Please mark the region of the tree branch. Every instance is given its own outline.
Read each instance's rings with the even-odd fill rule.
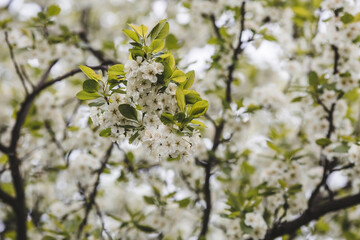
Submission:
[[[45,72],[43,74],[40,79],[39,83],[36,85],[40,86],[44,83],[49,75],[51,70],[56,63],[57,63],[59,59],[56,59],[52,61]]]
[[[12,129],[11,134],[11,139],[9,148],[1,145],[0,149],[5,151],[9,158],[9,162],[12,179],[15,190],[16,196],[15,202],[12,206],[16,216],[17,236],[18,240],[27,240],[27,228],[26,224],[27,220],[27,213],[25,201],[25,195],[23,179],[21,175],[20,168],[20,160],[17,156],[17,144],[20,137],[21,129],[25,121],[27,115],[35,99],[40,93],[41,91],[57,82],[65,79],[81,71],[80,69],[76,69],[69,72],[61,76],[47,82],[45,81],[49,73],[56,62],[57,61],[53,61],[44,73],[41,78],[39,82],[32,92],[25,97],[16,116],[16,121]],[[107,67],[100,65],[92,69],[102,69]]]
[[[0,142],[0,151],[6,154],[8,152],[8,148]]]
[[[360,203],[360,193],[354,195],[345,197],[339,199],[327,201],[326,203],[316,205],[312,208],[305,211],[302,215],[295,219],[289,222],[285,222],[267,231],[265,238],[265,240],[269,240],[287,234],[291,234],[295,231],[302,226],[306,225],[312,221],[317,219],[327,214],[328,213],[348,208],[356,205]]]
[[[338,64],[340,56],[339,54],[338,47],[334,45],[331,45],[331,47],[334,52],[334,60],[333,73],[334,75],[338,73],[339,72],[338,69]]]
[[[216,24],[216,20],[214,14],[209,14],[211,15],[204,14],[203,17],[208,18],[209,18],[212,24],[212,26],[214,30],[216,36],[219,40],[223,40],[222,36],[221,36],[219,28]]]
[[[29,93],[28,90],[26,86],[24,77],[21,72],[20,68],[16,61],[13,50],[11,43],[9,41],[8,37],[8,33],[9,32],[5,31],[5,40],[7,45],[9,49],[11,59],[15,68],[17,74],[20,79],[21,82],[25,91],[26,95],[30,94]]]
[[[85,214],[83,219],[79,226],[77,234],[77,239],[81,239],[81,235],[84,228],[87,223],[88,217],[89,214],[91,210],[95,203],[95,199],[97,194],[99,183],[100,185],[100,177],[107,164],[109,159],[111,155],[114,144],[112,142],[110,146],[107,150],[102,162],[101,167],[97,170],[97,174],[95,183],[93,187],[93,189],[89,197],[89,201],[86,202],[85,209]]]
[[[215,156],[211,155],[213,156],[210,156],[205,166],[205,181],[203,189],[204,194],[205,198],[206,206],[203,212],[202,228],[201,229],[200,236],[205,236],[207,232],[209,223],[212,206],[211,194],[210,183],[211,171],[215,160]],[[214,154],[218,147],[221,141],[220,139],[224,126],[225,122],[221,121],[219,125],[217,125],[215,129],[215,133],[213,141],[212,153]]]
[[[82,31],[81,31],[77,34],[82,41],[88,45],[84,48],[88,51],[95,57],[99,60],[101,64],[110,64],[112,65],[117,63],[117,61],[113,59],[106,58],[104,52],[100,50],[94,49],[94,48],[90,46],[90,43],[88,39],[89,27],[88,21],[89,21],[90,12],[90,8],[87,8],[82,11],[81,18]]]
[[[216,160],[215,153],[218,147],[222,142],[221,138],[225,123],[224,119],[216,126],[215,121],[208,117],[215,127],[215,132],[213,140],[212,155],[208,159],[205,165],[205,180],[203,189],[206,206],[203,212],[202,226],[199,238],[206,236],[208,229],[212,206],[211,192],[210,185],[211,171]],[[243,51],[242,46],[242,38],[243,32],[245,28],[245,7],[246,1],[244,0],[241,7],[241,14],[240,31],[239,42],[234,50],[232,62],[228,69],[228,77],[226,83],[226,100],[230,105],[231,101],[231,86],[233,79],[233,73],[238,60],[238,55]],[[214,15],[212,19],[213,26],[217,35],[220,35],[216,31],[219,31],[215,23],[215,19]]]
[[[231,95],[231,86],[233,79],[233,73],[235,69],[235,67],[237,63],[239,54],[242,53],[243,50],[242,45],[243,44],[242,39],[243,33],[245,29],[245,16],[246,10],[245,12],[246,1],[243,1],[241,7],[241,14],[240,29],[239,40],[237,45],[234,51],[232,59],[233,60],[231,65],[228,68],[228,79],[226,85],[226,101],[230,104],[232,100]]]
[[[14,208],[15,206],[15,198],[10,195],[1,189],[0,190],[0,199],[6,204]]]

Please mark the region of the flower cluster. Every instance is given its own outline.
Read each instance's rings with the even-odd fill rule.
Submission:
[[[263,218],[260,214],[254,213],[250,212],[252,213],[247,213],[245,216],[245,224],[253,229],[252,236],[253,237],[256,239],[261,239],[265,236],[267,228],[266,222],[265,222]]]
[[[82,100],[97,99],[101,97],[100,101],[90,103],[92,122],[101,128],[100,136],[110,136],[115,141],[120,144],[127,140],[131,143],[142,143],[155,159],[190,159],[194,151],[194,147],[199,141],[199,132],[196,127],[204,125],[195,119],[205,114],[208,106],[207,100],[202,100],[199,94],[193,90],[189,90],[194,81],[194,72],[190,71],[186,74],[175,68],[175,61],[171,52],[163,52],[164,44],[163,38],[167,35],[168,25],[167,21],[161,21],[146,37],[147,27],[142,25],[139,27],[130,25],[135,31],[125,30],[123,31],[136,42],[132,43],[134,48],[130,49],[131,58],[124,65],[118,64],[108,68],[108,77],[104,80],[90,68],[81,65],[82,71],[90,78],[83,83],[83,90],[76,95]],[[147,38],[151,38],[150,48],[146,44]]]

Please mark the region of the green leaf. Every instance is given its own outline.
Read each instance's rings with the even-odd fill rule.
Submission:
[[[47,13],[45,13],[49,16],[56,16],[61,12],[61,8],[57,5],[53,4],[54,5],[50,5],[47,9]]]
[[[118,108],[121,114],[125,117],[129,119],[132,119],[137,121],[137,113],[136,109],[131,106],[128,104],[120,104]]]
[[[156,39],[152,41],[150,45],[151,52],[154,53],[160,52],[160,51],[164,48],[165,44],[164,40],[158,39]]]
[[[309,85],[315,89],[313,90],[316,90],[319,83],[319,79],[317,73],[313,71],[311,71],[308,75],[308,77]]]
[[[109,66],[108,72],[111,72],[118,75],[124,74],[124,65],[122,64],[118,64],[114,65],[110,67]]]
[[[176,93],[176,97],[177,103],[179,107],[181,112],[184,112],[185,108],[185,97],[182,89],[180,88],[182,87],[177,87]]]
[[[346,12],[344,14],[340,19],[344,24],[347,24],[353,22],[354,18],[355,20],[354,16]]]
[[[286,182],[280,179],[278,179],[278,181],[281,187],[284,189],[286,188],[287,184]]]
[[[177,49],[179,48],[178,41],[175,35],[174,34],[170,34],[166,37],[165,41],[165,45],[168,50]]]
[[[196,120],[192,120],[191,123],[197,125],[199,125],[206,128],[206,125],[200,121]]]
[[[133,28],[135,32],[145,39],[145,37],[147,33],[148,29],[149,28],[144,25],[138,26],[130,24],[127,24],[132,28]]]
[[[146,225],[142,225],[137,223],[134,223],[135,227],[142,231],[146,233],[149,233],[156,232],[156,229],[155,229],[151,227]]]
[[[154,197],[147,196],[143,196],[143,198],[146,203],[151,205],[155,205],[156,201]]]
[[[135,132],[135,134],[134,134],[129,138],[129,142],[130,144],[134,142],[134,139],[135,141],[138,136],[139,136],[139,132],[137,132],[139,131]]]
[[[301,192],[302,188],[302,185],[300,184],[295,184],[291,186],[290,186],[288,190],[288,192],[290,195],[294,195],[299,192]]]
[[[97,81],[100,81],[101,80],[101,76],[95,73],[95,71],[88,67],[83,65],[80,65],[80,68],[83,73],[90,79]]]
[[[312,14],[309,10],[304,7],[300,6],[295,6],[293,7],[292,8],[293,12],[297,15],[304,18],[308,18],[312,16]]]
[[[291,102],[299,102],[305,97],[302,96],[298,96],[300,97],[296,97],[291,100]]]
[[[52,236],[47,235],[45,236],[40,240],[56,240],[58,239]]]
[[[97,93],[90,93],[83,91],[81,91],[77,93],[76,96],[79,100],[89,100],[96,99],[100,97],[102,97]]]
[[[164,39],[167,35],[169,31],[169,24],[166,19],[162,20],[149,32],[148,38],[150,35],[151,39],[151,40],[158,39]]]
[[[333,149],[333,152],[342,153],[347,153],[350,148],[349,146],[342,144],[338,146]]]
[[[208,101],[204,100],[203,100],[195,103],[192,107],[190,111],[190,115],[195,118],[198,117],[199,117],[205,114],[209,106]]]
[[[186,208],[190,203],[190,197],[183,199],[179,201],[178,202],[180,208]]]
[[[116,80],[115,85],[115,86],[117,85],[119,80],[118,77],[120,76],[124,76],[125,74],[124,69],[124,65],[122,64],[118,64],[111,66],[108,70],[108,80]]]
[[[194,104],[195,103],[202,100],[200,96],[200,94],[193,90],[183,90],[185,97],[186,103]]]
[[[331,144],[331,140],[327,138],[320,138],[322,139],[318,139],[316,140],[316,144],[318,144],[320,146],[326,146],[330,144]]]
[[[122,31],[130,38],[136,42],[139,43],[140,41],[139,42],[139,37],[137,33],[131,30],[127,29],[123,29]]]
[[[183,121],[185,117],[185,113],[183,112],[179,112],[174,115],[174,120],[176,120],[178,122],[182,122]]]
[[[99,136],[103,137],[107,137],[110,136],[111,132],[111,128],[105,128],[107,129],[103,129],[99,134]]]
[[[195,71],[193,70],[186,73],[187,80],[183,87],[183,89],[188,89],[193,85],[195,78]]]
[[[173,115],[167,112],[163,112],[161,115],[160,119],[162,123],[166,125],[170,123],[175,123],[173,117]]]
[[[277,41],[277,38],[275,36],[271,35],[264,34],[263,37],[265,40],[272,41]]]
[[[267,141],[267,146],[271,149],[278,153],[281,153],[281,149],[276,146],[273,142],[269,141]]]
[[[90,79],[86,80],[85,80],[83,84],[83,90],[86,92],[90,93],[94,93],[98,91],[99,90],[99,86],[97,81]]]
[[[185,74],[185,73],[180,70],[175,70],[172,74],[170,78],[170,79],[174,81],[174,82],[181,83],[185,82],[187,78]]]

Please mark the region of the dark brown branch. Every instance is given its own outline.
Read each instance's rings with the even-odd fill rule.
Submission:
[[[101,233],[102,232],[104,231],[106,234],[109,240],[112,240],[113,239],[110,233],[106,230],[105,225],[104,219],[99,207],[98,204],[95,203],[96,212],[100,220],[102,229]]]
[[[308,208],[311,209],[314,201],[318,194],[321,188],[324,184],[326,184],[327,179],[329,175],[329,168],[328,170],[329,163],[327,159],[325,158],[324,160],[323,173],[321,181],[319,183],[313,191],[308,201]]]
[[[205,198],[206,206],[203,212],[202,229],[201,228],[200,236],[205,236],[208,230],[208,226],[212,207],[211,192],[210,185],[211,171],[215,160],[216,160],[214,155],[210,156],[205,166],[205,181],[203,189],[204,194]],[[215,133],[213,141],[212,153],[214,154],[218,147],[220,143],[221,134],[222,134],[225,122],[223,121],[222,120],[218,126],[216,126]]]
[[[341,198],[339,199],[327,201],[326,203],[316,205],[312,208],[305,211],[302,215],[295,219],[289,222],[285,222],[272,229],[269,229],[265,237],[265,240],[269,240],[287,234],[291,234],[302,226],[306,225],[312,221],[317,219],[327,214],[328,213],[344,209],[351,207],[360,203],[360,192],[358,194]]]
[[[44,124],[50,136],[52,141],[61,151],[64,156],[66,155],[66,151],[64,149],[62,145],[56,137],[56,135],[51,126],[50,121],[46,120],[45,120]]]
[[[212,24],[215,34],[219,40],[223,40],[222,36],[221,36],[219,28],[216,24],[216,20],[214,14],[209,14],[211,15],[205,15],[203,16],[209,18]]]
[[[105,168],[108,162],[112,152],[113,147],[113,143],[112,142],[110,146],[107,150],[105,156],[104,156],[102,161],[101,166],[97,171],[97,173],[96,180],[94,184],[93,189],[89,197],[89,199],[85,204],[85,214],[83,219],[79,226],[77,234],[77,239],[81,239],[81,235],[84,228],[87,223],[88,217],[89,214],[91,210],[95,203],[95,199],[97,194],[99,183],[100,185],[100,179],[101,175]]]
[[[46,82],[40,86],[35,89],[34,92],[37,94],[44,89],[56,83],[57,82],[61,81],[76,74],[81,72],[81,70],[77,68],[77,69],[72,70],[65,74],[53,79]],[[94,70],[107,70],[107,63],[99,65],[98,66],[90,67],[91,68]]]
[[[25,195],[23,178],[22,178],[20,170],[20,159],[16,155],[16,147],[8,153],[9,158],[9,162],[11,174],[16,196],[15,202],[11,205],[14,211],[16,216],[17,238],[19,240],[27,240],[27,212],[25,200]]]
[[[7,204],[12,207],[14,208],[15,206],[15,198],[10,195],[1,189],[0,190],[0,197],[1,201],[2,201],[6,204]]]
[[[215,123],[215,121],[210,118],[215,127],[215,134],[213,140],[213,145],[211,153],[205,165],[205,180],[203,189],[206,206],[203,212],[202,225],[201,231],[199,237],[203,237],[206,236],[208,229],[212,206],[211,192],[210,185],[211,171],[213,167],[216,163],[215,153],[218,147],[222,142],[221,138],[225,123],[223,119],[217,126]],[[246,1],[244,0],[241,7],[241,13],[240,32],[239,41],[233,52],[232,64],[228,67],[228,75],[226,83],[226,101],[230,104],[232,100],[231,97],[231,86],[233,79],[233,73],[235,69],[238,59],[239,54],[243,52],[242,43],[242,39],[243,33],[245,29],[245,7]],[[215,31],[218,30],[216,25],[212,25],[215,27]],[[216,18],[212,19],[213,24],[215,24],[215,19]]]
[[[21,175],[20,168],[20,160],[17,156],[17,144],[20,137],[21,129],[25,121],[27,115],[37,95],[39,95],[41,91],[57,82],[65,79],[81,71],[80,69],[76,69],[70,72],[52,80],[47,82],[41,80],[46,78],[55,62],[53,62],[43,75],[38,84],[32,92],[26,96],[20,107],[20,109],[17,113],[16,120],[11,132],[11,139],[9,147],[2,147],[6,152],[9,158],[9,163],[14,187],[16,195],[16,200],[13,206],[14,211],[16,216],[17,236],[17,240],[26,240],[27,238],[26,231],[27,233],[27,212],[25,202],[25,195],[23,179]],[[98,66],[93,69],[100,69],[104,68],[104,66]]]
[[[277,225],[268,231],[265,238],[266,240],[271,239],[287,234],[293,234],[297,229],[322,216],[330,212],[344,209],[360,203],[360,193],[355,195],[346,197],[336,200],[334,200],[334,194],[329,187],[326,182],[331,173],[345,169],[351,168],[355,165],[351,163],[340,168],[336,168],[336,160],[331,161],[321,154],[320,159],[323,164],[323,175],[321,180],[312,193],[308,202],[308,209],[298,218],[290,222],[284,222]],[[328,115],[326,120],[330,123],[326,134],[326,138],[330,138],[335,129],[333,117],[337,101],[331,104],[330,110],[317,96],[317,101]],[[323,204],[319,204],[315,205],[315,199],[318,197],[321,187],[324,187],[327,192],[330,200]],[[338,64],[340,56],[337,48],[335,45],[331,45],[334,52],[334,60],[333,75],[338,74]],[[337,98],[337,100],[341,99],[345,93],[341,92],[340,93]]]
[[[28,95],[26,97],[22,103],[20,109],[17,114],[16,121],[11,133],[11,141],[10,145],[9,150],[16,155],[16,146],[20,136],[20,132],[21,128],[24,123],[29,110],[32,105],[34,101],[36,96],[44,89],[49,86],[55,83],[54,80],[48,82],[44,82],[46,79],[52,68],[57,61],[58,60],[54,60],[50,65],[44,73],[40,79],[39,83],[38,84],[32,92]],[[57,78],[57,81],[60,81],[72,75],[64,75]],[[80,71],[80,69],[77,70]]]
[[[11,43],[9,41],[8,37],[8,33],[9,32],[5,31],[5,40],[7,45],[9,49],[11,59],[15,68],[17,74],[20,79],[21,82],[25,91],[26,95],[30,94],[29,93],[28,90],[26,86],[24,77],[21,72],[20,68],[17,62],[16,61],[13,50]]]
[[[334,75],[338,73],[339,72],[338,69],[338,64],[340,56],[339,54],[338,47],[334,45],[331,45],[331,47],[334,52],[334,60],[333,73]]]
[[[43,74],[40,79],[40,82],[39,80],[38,86],[41,86],[46,80],[49,75],[51,70],[56,63],[57,63],[59,59],[56,59],[52,61],[45,72]]]
[[[20,65],[20,69],[22,74],[24,77],[24,78],[31,86],[33,88],[35,87],[33,83],[31,81],[26,72],[26,70],[24,66],[22,65]]]
[[[239,54],[242,53],[243,50],[242,45],[243,44],[242,39],[243,33],[245,29],[245,16],[246,10],[245,12],[246,1],[243,1],[241,7],[241,16],[240,29],[239,40],[237,45],[234,51],[232,59],[232,63],[228,68],[228,77],[226,85],[226,101],[230,104],[232,100],[231,95],[231,85],[233,81],[233,73],[235,69],[238,59]]]
[[[0,144],[0,151],[6,154],[8,152],[8,148],[4,145],[1,143]]]
[[[82,41],[88,45],[84,48],[88,51],[95,57],[99,60],[101,64],[110,64],[112,65],[117,63],[117,61],[113,59],[106,58],[104,52],[100,50],[94,49],[94,48],[90,46],[90,43],[88,39],[89,29],[89,24],[90,8],[87,8],[82,11],[81,18],[82,31],[78,32],[77,34]]]

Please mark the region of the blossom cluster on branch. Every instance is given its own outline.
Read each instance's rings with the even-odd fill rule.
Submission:
[[[237,239],[244,240],[297,239],[360,239],[360,84],[360,1],[350,0],[118,0],[101,1],[95,0],[60,1],[54,0],[0,1],[0,37],[4,42],[0,55],[0,239],[39,239],[43,240],[66,239],[127,239],[200,240]]]

